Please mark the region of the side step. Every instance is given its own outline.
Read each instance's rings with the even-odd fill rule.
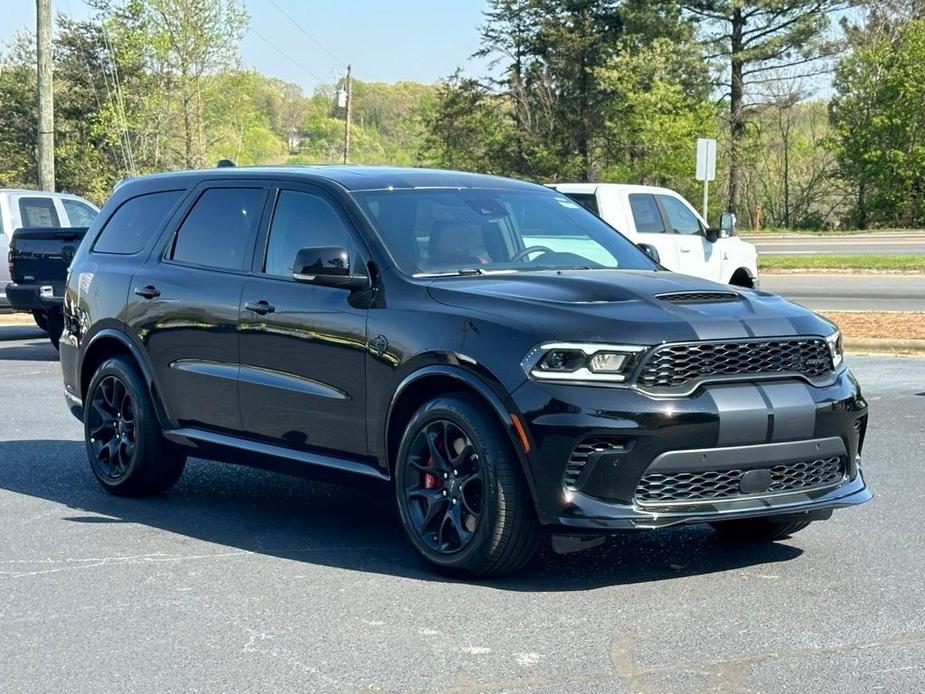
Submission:
[[[310,467],[341,473],[347,473],[388,482],[389,476],[371,465],[358,461],[317,453],[306,452],[196,428],[190,427],[164,431],[163,435],[168,440],[191,450],[205,458],[226,459],[215,454],[216,448],[245,454],[244,456],[238,455],[227,461],[257,467],[264,467],[278,471],[299,474],[298,468]],[[250,459],[251,455],[280,462],[283,465],[261,465],[258,461]]]

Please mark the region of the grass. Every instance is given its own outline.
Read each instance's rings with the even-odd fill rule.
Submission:
[[[816,254],[812,255],[775,255],[759,256],[759,269],[764,272],[795,271],[803,270],[807,271],[878,272],[913,273],[925,273],[925,254],[915,255],[841,255]]]

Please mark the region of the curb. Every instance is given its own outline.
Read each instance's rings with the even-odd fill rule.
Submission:
[[[925,340],[919,339],[864,338],[860,337],[851,337],[845,336],[844,341],[846,352],[853,354],[885,354],[909,356],[925,356]]]

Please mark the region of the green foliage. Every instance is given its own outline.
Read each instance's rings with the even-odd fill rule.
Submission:
[[[920,227],[925,221],[925,128],[922,117],[925,112],[925,20],[912,20],[893,33],[868,36],[839,64],[834,83],[836,94],[831,103],[832,120],[837,136],[832,145],[839,164],[839,176],[855,190],[854,221],[858,226],[897,226]]]

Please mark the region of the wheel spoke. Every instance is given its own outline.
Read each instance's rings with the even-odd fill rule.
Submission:
[[[439,435],[437,432],[432,432],[428,430],[425,434],[431,458],[430,459],[434,467],[442,472],[448,470],[448,465],[443,455],[439,450],[436,444],[436,440]]]
[[[456,534],[461,546],[465,546],[474,534],[466,528],[462,518],[462,512],[461,505],[456,504],[451,506],[447,513],[447,517],[450,525]]]
[[[468,440],[464,438],[465,443],[461,451],[451,458],[450,464],[455,468],[459,468],[467,461],[474,452],[474,446]]]

